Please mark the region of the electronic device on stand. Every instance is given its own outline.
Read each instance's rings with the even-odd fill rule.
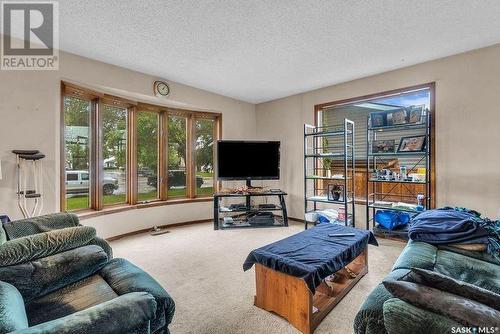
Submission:
[[[280,157],[280,142],[274,141],[217,141],[217,180],[224,181],[246,180],[246,186],[238,188],[221,191],[214,194],[214,229],[265,227],[271,227],[288,226],[288,220],[285,199],[286,193],[279,189],[266,190],[262,187],[252,187],[252,180],[278,180],[280,175],[279,163]],[[253,204],[251,199],[266,198],[266,203]],[[228,201],[238,199],[244,199],[244,203],[223,204]],[[267,203],[267,198],[277,198],[276,203]]]

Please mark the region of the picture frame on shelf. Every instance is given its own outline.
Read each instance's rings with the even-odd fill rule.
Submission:
[[[327,200],[330,201],[343,201],[344,191],[344,186],[342,185],[332,184],[328,184],[327,189]]]
[[[371,128],[375,128],[382,127],[387,125],[387,114],[384,112],[373,112],[371,113],[370,114],[370,126]]]
[[[422,119],[423,111],[425,106],[423,105],[419,106],[410,107],[412,108],[409,110],[408,121],[409,124],[417,124],[422,123]]]
[[[410,136],[402,137],[399,144],[398,148],[397,153],[414,152],[421,152],[425,151],[426,147],[426,136],[424,135],[419,135],[415,136]]]
[[[394,153],[395,151],[395,140],[393,139],[391,140],[373,140],[372,145],[372,153]]]
[[[407,124],[407,110],[405,109],[398,109],[400,110],[391,111],[387,113],[387,124],[388,126],[395,125],[400,125]]]

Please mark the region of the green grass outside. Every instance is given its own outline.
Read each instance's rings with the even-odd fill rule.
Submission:
[[[212,178],[214,176],[213,172],[196,172],[196,176],[204,177],[208,177]]]
[[[89,197],[86,193],[85,195],[74,196],[66,199],[66,211],[72,211],[81,209],[85,209],[89,207]],[[110,205],[122,203],[125,203],[125,194],[118,195],[104,195],[103,201],[105,205]],[[147,193],[138,193],[138,201],[140,202],[148,200],[155,200],[157,195],[155,190]],[[170,189],[168,192],[168,198],[180,198],[185,197],[185,189]],[[205,188],[197,188],[195,193],[199,196],[203,196],[210,195],[214,192],[212,187],[207,187]]]
[[[196,195],[201,196],[203,196],[212,195],[214,191],[213,187],[206,187],[204,188],[197,188],[196,191]]]

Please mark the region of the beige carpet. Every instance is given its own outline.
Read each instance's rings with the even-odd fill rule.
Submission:
[[[169,229],[171,233],[158,236],[143,234],[125,238],[111,242],[116,257],[126,258],[148,272],[169,292],[176,302],[176,311],[173,322],[170,327],[172,334],[191,333],[203,334],[244,333],[260,334],[269,333],[300,333],[280,317],[253,306],[253,298],[255,289],[254,268],[244,273],[241,266],[251,250],[304,230],[302,225],[293,222],[289,228],[272,228],[214,231],[211,222]],[[369,293],[383,278],[388,272],[404,246],[401,242],[380,239],[380,247],[369,246],[369,271],[320,324],[315,333],[352,333],[353,319],[359,307]]]

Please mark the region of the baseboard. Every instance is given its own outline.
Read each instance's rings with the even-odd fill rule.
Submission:
[[[183,226],[197,224],[201,223],[212,222],[213,221],[212,217],[207,219],[190,221],[170,224],[168,224],[157,226],[160,228],[170,228]],[[152,227],[150,228],[142,229],[126,233],[111,237],[105,239],[108,241],[113,241],[127,237],[139,234],[146,233],[151,231]],[[303,221],[305,220],[292,217],[288,217],[288,220],[301,223],[305,222]]]
[[[207,219],[189,221],[177,223],[167,224],[161,225],[157,227],[161,228],[170,228],[183,226],[195,224],[204,223],[213,221],[212,217]],[[149,232],[153,229],[152,228],[151,226],[150,228],[142,229],[126,233],[111,237],[105,239],[108,241],[113,241],[126,237]]]

